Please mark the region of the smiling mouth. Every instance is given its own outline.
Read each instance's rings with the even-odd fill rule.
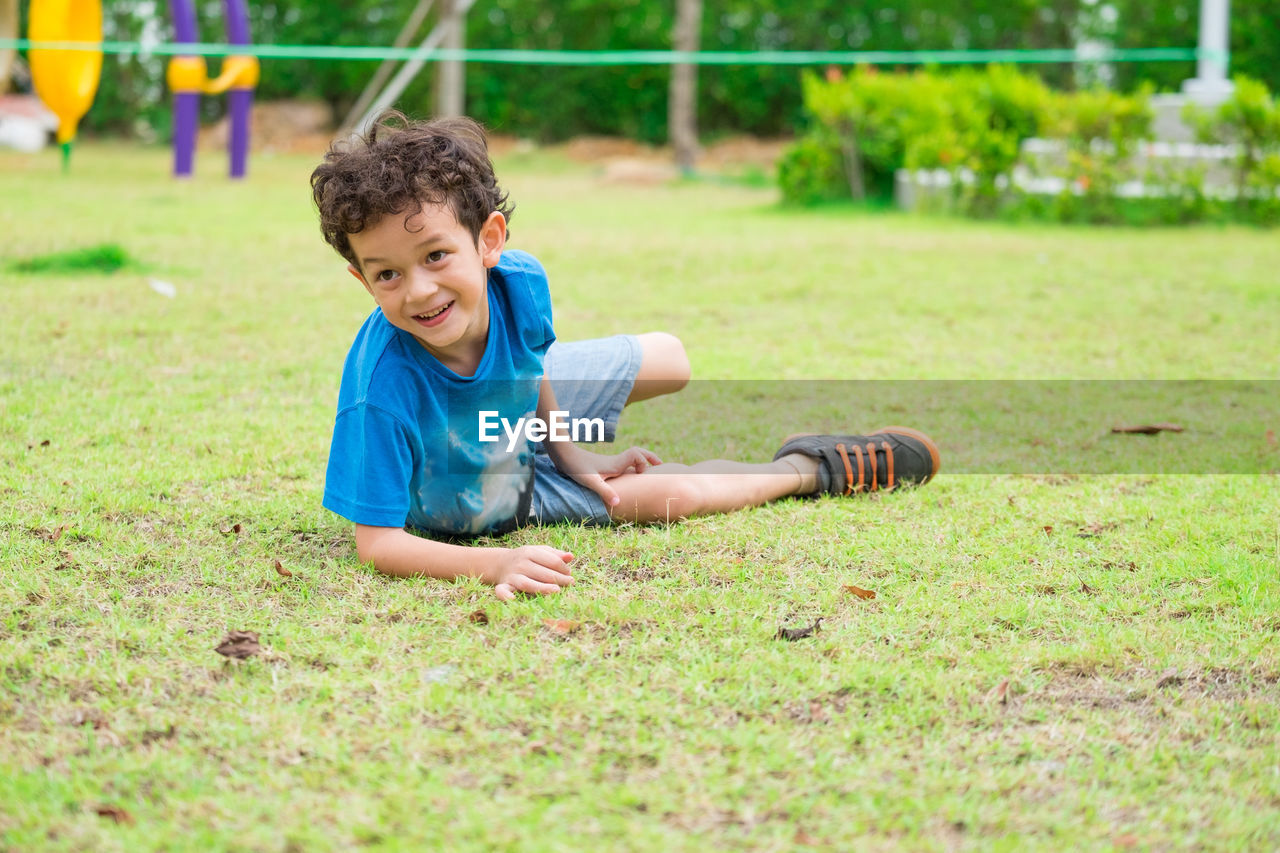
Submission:
[[[428,322],[440,316],[450,308],[455,302],[451,301],[432,312],[416,315],[414,319]]]

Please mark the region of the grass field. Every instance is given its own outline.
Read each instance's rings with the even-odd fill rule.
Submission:
[[[228,183],[223,158],[206,154],[194,181],[172,182],[166,151],[84,146],[64,177],[55,156],[0,153],[5,261],[114,242],[130,260],[114,274],[0,271],[0,848],[11,850],[639,849],[1277,849],[1280,837],[1280,452],[1259,433],[1239,440],[1269,474],[1246,476],[955,475],[944,472],[925,489],[873,499],[797,501],[664,527],[522,530],[506,543],[550,543],[577,553],[576,585],[559,596],[499,604],[481,584],[386,579],[357,564],[348,525],[319,506],[341,360],[371,301],[318,236],[303,158],[257,157],[247,183]],[[841,211],[782,211],[769,190],[705,183],[642,187],[607,184],[582,167],[534,152],[498,163],[517,206],[511,245],[537,253],[549,270],[562,339],[664,328],[683,337],[699,379],[1279,379],[1280,242],[1275,233],[1233,228],[1135,231],[1009,226]],[[682,455],[655,406],[634,411],[633,430],[670,459]],[[229,630],[258,631],[264,654],[234,665],[213,651]],[[849,427],[867,429],[876,400],[848,400]],[[821,618],[821,630],[793,643],[774,635]],[[1169,434],[1117,440],[1178,442]]]

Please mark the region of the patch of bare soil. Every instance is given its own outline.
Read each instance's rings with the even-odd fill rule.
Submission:
[[[584,136],[571,140],[563,146],[564,154],[575,161],[585,163],[598,163],[621,159],[657,159],[661,157],[661,150],[624,138],[597,136]]]
[[[703,146],[698,157],[698,168],[703,169],[716,169],[747,166],[772,167],[790,141],[786,139],[763,139],[745,135],[740,135],[721,139]],[[624,138],[593,136],[574,138],[562,147],[566,156],[580,163],[641,162],[672,162],[673,156],[669,146],[651,146]]]
[[[699,168],[708,168],[716,170],[732,167],[753,166],[765,170],[771,169],[778,161],[784,149],[790,144],[792,140],[783,138],[774,138],[764,139],[745,135],[723,139],[706,146],[698,162]]]
[[[600,166],[605,181],[636,184],[653,184],[667,182],[680,176],[669,146],[650,146],[627,139],[595,136],[577,138],[561,146],[565,155],[576,162]],[[736,174],[747,170],[772,171],[789,139],[761,139],[745,135],[721,139],[703,147],[696,161],[696,169],[702,173]]]
[[[1273,671],[1250,672],[1227,668],[1211,667],[1203,669],[1180,671],[1174,668],[1157,671],[1139,669],[1116,673],[1067,671],[1058,674],[1045,687],[1033,694],[1036,698],[1054,705],[1102,709],[1133,708],[1152,705],[1158,697],[1166,695],[1194,699],[1233,702],[1251,698],[1267,698],[1280,702],[1280,675]]]
[[[297,153],[320,156],[328,147],[335,133],[336,118],[331,108],[322,100],[255,101],[250,122],[251,151]],[[553,147],[575,162],[599,166],[606,181],[644,184],[663,183],[679,176],[669,146],[652,146],[625,138],[604,136],[582,136]],[[699,172],[733,174],[748,170],[771,171],[790,139],[760,139],[745,134],[712,141],[702,147],[696,165]],[[202,151],[226,151],[229,135],[229,122],[225,117],[215,124],[201,129],[197,144]],[[531,141],[508,135],[495,134],[489,137],[490,152],[498,156],[536,147]]]
[[[335,118],[332,110],[325,102],[313,100],[285,100],[254,103],[250,121],[250,147],[253,152],[305,153],[319,155],[326,151],[333,137]],[[229,120],[225,117],[213,125],[199,130],[198,145],[199,150],[223,151],[227,149],[229,134]]]

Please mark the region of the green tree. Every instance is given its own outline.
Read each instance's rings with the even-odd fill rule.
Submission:
[[[816,0],[803,4],[772,0],[705,0],[700,42],[706,50],[887,50],[1068,48],[1095,30],[1101,7],[1114,7],[1117,19],[1107,27],[1116,47],[1195,46],[1199,0],[1169,0],[1165,2],[1056,0]],[[663,66],[571,67],[470,63],[467,70],[467,110],[500,131],[550,140],[586,133],[621,134],[653,142],[666,140],[669,69]],[[676,0],[478,0],[467,19],[470,48],[581,49],[669,49]],[[804,126],[800,67],[735,65],[702,67],[699,72],[699,127],[706,136],[724,132],[789,133]],[[358,0],[337,4],[315,0],[251,0],[249,12],[255,42],[319,45],[390,45],[416,0]],[[108,57],[98,98],[84,128],[132,133],[144,126],[166,134],[170,99],[163,85],[164,59],[156,57]],[[272,59],[263,62],[260,98],[321,97],[344,115],[376,68],[376,62]],[[1273,0],[1232,0],[1231,68],[1280,89],[1280,28]],[[139,39],[149,26],[162,41],[173,37],[165,3],[103,0],[109,39]],[[1132,91],[1146,79],[1169,91],[1194,74],[1194,63],[1117,63],[1115,80],[1122,91]],[[430,66],[399,100],[405,110],[421,115],[430,109]],[[1056,88],[1070,88],[1076,81],[1071,64],[1029,66],[1029,70]],[[223,30],[219,4],[201,3],[202,38],[219,41]],[[215,118],[223,108],[222,99],[205,99],[206,117]]]

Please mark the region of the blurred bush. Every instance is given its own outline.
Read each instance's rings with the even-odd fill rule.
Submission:
[[[1233,192],[1237,217],[1263,223],[1280,223],[1280,198],[1276,197],[1280,184],[1280,103],[1261,82],[1238,75],[1233,97],[1211,112],[1189,107],[1185,116],[1197,129],[1197,136],[1203,142],[1235,145]]]
[[[809,117],[809,131],[783,154],[778,177],[786,202],[804,204],[841,199],[886,201],[893,196],[896,170],[931,170],[944,192],[916,191],[922,205],[959,210],[971,216],[1002,216],[1075,222],[1148,224],[1230,219],[1262,223],[1280,223],[1280,105],[1261,82],[1238,76],[1233,96],[1213,112],[1188,111],[1201,142],[1234,150],[1231,182],[1210,183],[1210,164],[1194,153],[1169,155],[1149,142],[1152,122],[1149,84],[1128,95],[1099,87],[1072,92],[1051,91],[1038,77],[1007,67],[887,74],[868,68],[804,77],[802,102]],[[1033,148],[1024,143],[1033,138],[1050,140]]]

